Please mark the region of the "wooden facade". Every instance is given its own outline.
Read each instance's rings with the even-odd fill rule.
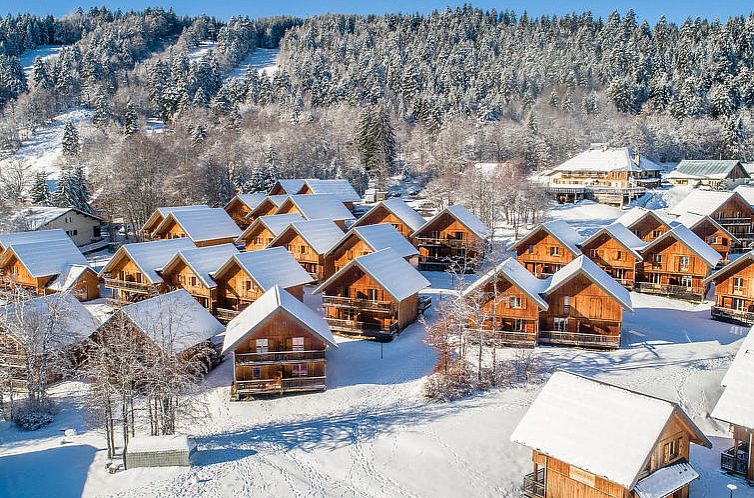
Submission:
[[[539,226],[516,246],[516,259],[529,271],[537,277],[542,278],[553,274],[575,259],[579,254],[575,252],[560,240],[544,229]]]
[[[263,199],[255,208],[251,210],[247,216],[248,221],[251,222],[262,216],[268,216],[276,214],[277,211],[283,202],[288,196],[286,195],[269,195]]]
[[[727,230],[712,219],[706,216],[696,224],[690,227],[690,230],[721,255],[722,258],[720,264],[727,264],[731,249],[738,241]]]
[[[19,259],[11,254],[4,258],[4,263],[0,269],[1,285],[6,288],[17,286],[24,288],[34,295],[41,296],[53,294],[59,291],[60,279],[66,276],[60,274],[37,277],[33,276]],[[66,290],[71,292],[80,302],[100,298],[98,275],[90,268],[82,268],[75,280]]]
[[[255,196],[263,194],[240,194],[233,197],[224,207],[225,211],[242,230],[248,227],[252,221],[247,218],[253,209],[264,197],[260,198],[257,203],[250,205],[249,203]]]
[[[376,224],[386,223],[390,224],[396,228],[396,230],[409,240],[414,230],[402,220],[394,214],[382,204],[379,204],[372,209],[359,219],[357,221],[353,226],[373,225]]]
[[[723,451],[721,455],[721,469],[731,474],[743,477],[748,481],[750,485],[754,483],[754,460],[752,453],[754,446],[754,429],[735,424],[731,424],[731,429],[733,441],[733,446]]]
[[[474,272],[480,263],[486,248],[486,240],[480,237],[455,217],[446,211],[439,214],[412,235],[412,240],[419,252],[419,270],[446,271],[450,269],[459,270],[465,272]]]
[[[650,211],[647,212],[647,213],[634,223],[627,227],[632,232],[643,241],[647,242],[651,242],[670,230],[669,225],[658,217],[658,216]]]
[[[640,259],[633,250],[627,247],[619,240],[608,231],[603,231],[597,236],[592,238],[583,245],[581,247],[583,254],[595,263],[604,271],[612,277],[622,285],[630,289],[633,288],[635,281],[635,268],[637,263]]]
[[[279,235],[268,247],[283,247],[290,252],[299,264],[316,280],[323,281],[326,277],[326,253],[322,252],[318,252],[316,248],[290,226],[284,230]]]
[[[123,304],[133,303],[156,295],[168,289],[168,286],[163,282],[153,283],[127,254],[123,253],[118,259],[109,264],[105,272],[100,274],[105,287],[111,290],[113,300],[118,303]]]
[[[736,193],[730,197],[709,215],[712,218],[725,228],[732,235],[742,242],[751,242],[754,238],[753,232],[754,222],[754,208],[739,195]]]
[[[754,257],[752,253],[748,253],[709,277],[705,282],[714,282],[715,303],[710,311],[713,319],[748,325],[754,325]]]
[[[266,225],[257,221],[258,219],[251,224],[238,240],[237,242],[242,243],[244,246],[246,251],[252,251],[261,250],[269,246],[270,243],[274,240],[275,236]]]
[[[153,232],[151,237],[159,239],[191,238],[176,220],[172,218],[172,215],[169,215],[169,219],[164,222],[160,225],[159,230]],[[217,238],[202,240],[192,240],[197,247],[206,247],[223,244],[233,243],[236,237],[234,236],[226,236]]]
[[[202,305],[206,309],[214,315],[217,305],[217,286],[209,287],[198,274],[181,259],[177,259],[161,273],[166,288],[173,289],[184,289]]]

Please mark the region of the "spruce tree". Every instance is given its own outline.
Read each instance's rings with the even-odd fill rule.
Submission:
[[[106,127],[110,120],[110,111],[108,103],[106,98],[104,94],[100,94],[97,98],[95,110],[92,118],[92,122],[97,128],[102,129]]]
[[[50,194],[47,181],[47,173],[43,171],[40,171],[35,173],[34,181],[30,189],[29,195],[32,203],[38,205],[45,205],[49,203],[50,199]]]
[[[78,131],[71,121],[66,121],[62,141],[62,147],[64,156],[71,157],[78,155],[80,147]]]
[[[124,118],[124,126],[123,131],[125,136],[131,136],[139,131],[138,115],[137,115],[135,107],[129,97],[129,99],[126,106],[126,110]]]

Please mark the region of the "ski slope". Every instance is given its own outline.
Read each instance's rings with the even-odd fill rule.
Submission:
[[[41,46],[23,53],[20,57],[20,62],[23,68],[24,74],[26,75],[27,79],[31,77],[34,61],[38,57],[44,60],[48,60],[54,57],[62,50],[63,46],[45,45],[47,46]]]
[[[256,69],[269,77],[274,75],[278,68],[279,49],[274,49],[258,48],[247,56],[240,64],[226,74],[226,79],[237,78],[242,78],[250,68]]]

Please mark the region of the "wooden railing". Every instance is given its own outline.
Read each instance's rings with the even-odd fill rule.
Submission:
[[[312,389],[324,389],[326,385],[326,377],[323,376],[319,377],[310,377],[290,378],[282,379],[282,386],[283,390]]]
[[[420,245],[433,245],[446,246],[450,247],[459,248],[468,247],[472,245],[472,242],[463,239],[459,239],[442,237],[437,238],[429,237],[421,237],[416,239],[417,243]]]
[[[331,318],[326,318],[327,322],[333,330],[345,332],[358,333],[367,333],[383,335],[393,335],[399,330],[399,322],[395,320],[387,323],[369,323],[360,321]]]
[[[752,219],[748,217],[720,217],[715,219],[719,224],[744,225],[748,225],[752,223]]]
[[[620,348],[620,336],[583,333],[566,332],[545,330],[539,332],[539,339],[541,343],[568,345],[595,347]]]
[[[235,354],[235,363],[239,365],[252,364],[270,362],[292,362],[312,360],[325,360],[325,350],[313,350],[311,351],[278,351],[262,353],[243,353]]]
[[[130,292],[143,293],[150,293],[154,288],[154,284],[127,281],[106,277],[103,279],[104,287],[112,289],[125,290]]]
[[[647,282],[636,282],[634,285],[634,290],[640,292],[660,294],[671,296],[690,297],[697,299],[703,299],[705,292],[705,288],[697,286],[689,286],[666,284],[658,284]]]
[[[354,308],[364,310],[378,311],[392,313],[393,311],[393,303],[388,301],[383,301],[334,296],[323,296],[323,305],[342,308]]]
[[[546,486],[545,479],[545,469],[541,468],[535,473],[526,474],[523,478],[522,491],[524,495],[530,498],[544,498]]]
[[[754,313],[740,310],[736,310],[717,306],[712,306],[711,311],[711,315],[713,319],[726,320],[733,320],[749,324],[754,324]]]
[[[726,450],[721,453],[721,469],[727,472],[747,476],[749,457],[748,448],[744,445],[740,445],[737,451],[736,447],[732,447]]]
[[[216,308],[214,314],[217,319],[222,322],[228,322],[237,316],[241,312],[234,310],[222,308]]]
[[[420,296],[419,299],[418,306],[418,310],[420,313],[424,313],[427,309],[431,307],[432,303],[432,299],[431,296]]]
[[[537,341],[537,334],[533,332],[505,331],[503,330],[492,330],[473,328],[466,328],[466,332],[469,334],[468,338],[473,341],[480,336],[484,338],[485,341],[498,342],[505,344],[514,344],[535,345]]]
[[[240,380],[235,382],[236,391],[242,394],[274,392],[280,392],[313,389],[324,389],[326,386],[326,377],[322,376],[316,377],[306,377],[278,379]]]

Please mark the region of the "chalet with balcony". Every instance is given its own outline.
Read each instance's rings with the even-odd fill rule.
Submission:
[[[489,228],[463,205],[457,204],[442,210],[424,224],[412,234],[411,239],[419,251],[419,270],[444,271],[450,270],[466,272],[474,272],[484,255],[489,234]]]
[[[538,342],[544,344],[614,349],[620,348],[623,310],[632,312],[632,304],[629,292],[589,259],[581,255],[547,279],[547,287],[542,294],[549,307],[540,314]]]
[[[646,242],[650,242],[667,232],[671,229],[670,224],[662,218],[654,211],[640,207],[635,207],[625,213],[613,222],[622,225],[626,227],[640,239]]]
[[[217,306],[218,296],[218,287],[213,278],[214,273],[221,267],[233,256],[240,253],[232,243],[206,247],[180,250],[175,255],[162,269],[160,273],[164,281],[172,289],[184,289],[210,312],[214,313]]]
[[[246,217],[248,221],[252,221],[262,216],[267,216],[274,215],[283,203],[288,198],[288,194],[282,195],[268,195],[254,208],[248,213]]]
[[[326,390],[326,347],[338,348],[328,325],[320,315],[283,289],[275,285],[228,323],[223,346],[222,354],[233,353],[233,382],[231,390],[232,399],[241,399],[262,395]]]
[[[0,233],[0,258],[8,247],[14,244],[21,244],[43,242],[68,238],[67,234],[62,229],[52,229],[48,230],[43,230],[7,233]]]
[[[342,179],[330,179],[326,180],[318,179],[306,179],[297,194],[311,195],[328,194],[335,196],[341,202],[350,210],[353,209],[354,203],[362,201],[361,197],[352,186],[348,180]]]
[[[358,257],[387,248],[391,248],[399,255],[415,267],[418,267],[418,250],[390,224],[384,223],[375,225],[366,225],[353,227],[335,243],[326,255],[326,278],[343,268],[351,261]]]
[[[670,215],[681,216],[687,213],[709,216],[713,219],[744,244],[749,244],[754,241],[754,233],[751,228],[754,223],[754,209],[740,193],[735,191],[718,191],[692,190],[685,198],[669,210]]]
[[[370,337],[382,340],[390,341],[403,329],[417,319],[418,315],[429,307],[431,301],[419,296],[419,292],[431,284],[413,267],[394,251],[388,248],[356,258],[316,288],[314,294],[323,294],[323,303],[326,319],[332,331],[337,333]]]
[[[334,222],[328,219],[315,219],[291,223],[279,233],[277,237],[269,244],[269,248],[280,247],[285,248],[315,280],[323,280],[326,276],[326,257],[331,248],[338,242],[343,235],[341,228]]]
[[[409,239],[413,233],[424,225],[426,220],[403,200],[399,198],[392,198],[380,202],[373,207],[353,224],[351,228],[355,227],[388,223],[394,226],[399,233]]]
[[[276,215],[262,216],[254,220],[243,232],[236,242],[239,246],[243,245],[246,251],[252,251],[264,249],[269,246],[282,230],[288,227],[291,223],[305,221],[299,214],[285,214],[283,215]]]
[[[752,403],[752,386],[754,386],[754,333],[749,332],[742,344],[721,383],[723,391],[711,415],[715,419],[729,423],[732,432],[733,444],[721,453],[721,469],[725,472],[745,478],[750,484],[754,484],[754,457],[752,453],[754,449],[754,403]]]
[[[684,299],[699,301],[703,300],[706,294],[707,286],[704,282],[711,270],[715,268],[721,258],[720,254],[707,244],[684,225],[675,224],[671,230],[648,244],[641,251],[643,260],[637,263],[635,290],[641,292],[664,295]]]
[[[543,278],[553,274],[582,254],[579,244],[583,241],[583,237],[566,222],[558,220],[541,224],[536,227],[525,236],[512,245],[509,250],[516,250],[516,258],[526,269],[539,278]]]
[[[33,295],[42,296],[59,292],[69,292],[82,301],[99,298],[99,284],[96,272],[92,270],[85,258],[69,237],[39,242],[19,243],[9,245],[0,258],[0,273],[3,287],[8,288],[19,286],[27,290]]]
[[[121,246],[99,273],[105,288],[110,289],[113,303],[120,305],[136,302],[158,294],[167,290],[169,286],[163,279],[159,272],[179,251],[197,248],[189,238],[178,238],[165,240],[128,244]]]
[[[249,194],[236,194],[223,208],[238,226],[242,229],[248,227],[251,222],[247,217],[251,211],[259,205],[265,198],[267,194],[261,193],[253,193]]]
[[[284,214],[295,213],[300,214],[305,220],[317,220],[326,219],[335,223],[341,230],[345,229],[345,224],[355,219],[347,207],[335,196],[331,194],[301,194],[288,197],[274,214]]]
[[[182,206],[160,207],[155,210],[141,229],[141,234],[147,241],[158,237],[154,237],[152,233],[164,220],[172,211],[185,210],[206,209],[210,207],[206,205],[185,205],[187,206]]]
[[[273,196],[285,196],[299,194],[302,188],[304,187],[305,179],[278,179],[268,192],[268,195]]]
[[[511,435],[511,441],[532,449],[532,472],[523,477],[522,494],[530,498],[612,497],[635,498],[663,497],[688,498],[690,483],[699,477],[690,462],[690,447],[692,443],[711,448],[712,443],[677,404],[590,378],[558,370],[550,378]]]
[[[601,269],[626,288],[632,289],[635,282],[635,267],[638,262],[642,261],[641,250],[647,243],[643,241],[627,228],[619,223],[614,223],[600,229],[581,243],[580,247],[584,255],[598,265]]]
[[[213,280],[218,284],[216,315],[222,321],[227,323],[255,301],[268,290],[277,285],[284,289],[298,299],[303,301],[304,285],[312,283],[314,280],[284,247],[274,247],[269,249],[240,253],[233,256],[214,273]]]
[[[223,208],[207,208],[205,209],[181,210],[171,212],[152,233],[153,238],[165,239],[188,238],[198,247],[203,247],[221,244],[232,243],[242,234],[240,229]]]
[[[727,190],[744,183],[750,176],[739,160],[710,160],[682,160],[674,170],[665,175],[665,179],[675,186],[706,186],[716,190]]]
[[[471,309],[478,310],[471,316],[467,325],[467,332],[470,337],[482,336],[485,340],[497,345],[524,347],[534,347],[538,342],[540,313],[548,310],[549,306],[543,295],[550,281],[536,278],[514,259],[509,258],[473,283],[462,294],[469,302]]]
[[[754,325],[754,251],[750,251],[736,259],[712,274],[704,280],[704,284],[714,283],[715,303],[710,311],[713,319],[748,325]]]
[[[692,213],[685,213],[671,222],[671,224],[676,223],[684,225],[688,228],[707,244],[720,254],[721,258],[719,265],[727,264],[731,248],[740,244],[740,241],[714,219],[706,215],[700,215]]]
[[[52,328],[50,335],[48,359],[52,366],[49,381],[53,382],[62,379],[66,371],[60,367],[66,363],[62,361],[66,355],[68,360],[76,360],[75,356],[80,345],[97,330],[101,323],[71,294],[63,293],[39,297],[17,303],[0,306],[0,369],[9,375],[0,379],[0,392],[25,389],[27,380],[26,375],[26,367],[29,354],[39,354],[26,349],[26,341],[16,335],[16,331],[29,327],[36,327],[47,322]]]

